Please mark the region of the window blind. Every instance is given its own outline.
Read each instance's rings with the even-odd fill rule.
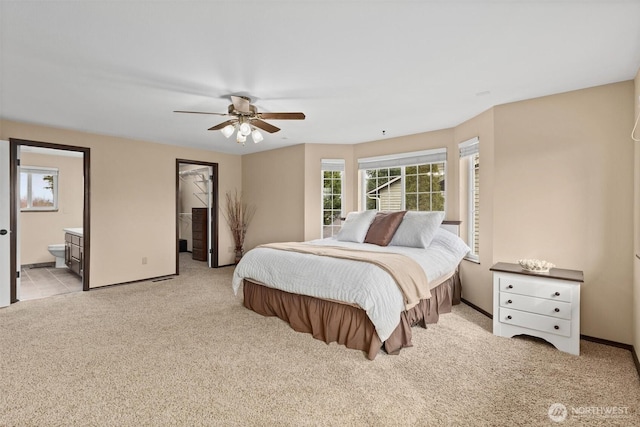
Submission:
[[[322,159],[321,162],[321,170],[324,171],[339,171],[344,172],[345,168],[345,160],[341,159]]]
[[[459,149],[459,153],[460,157],[470,156],[479,153],[479,139],[480,138],[476,137],[463,142],[458,145]]]
[[[475,137],[458,144],[461,167],[461,172],[466,168],[467,179],[466,183],[461,179],[461,194],[466,194],[466,206],[461,208],[462,211],[466,211],[467,223],[467,233],[466,240],[471,250],[465,258],[475,262],[479,262],[480,217],[479,216],[480,202],[479,197],[480,183],[479,174],[480,170],[479,157],[479,138]]]
[[[369,169],[374,169],[390,167],[397,167],[442,162],[446,161],[447,157],[446,148],[436,149],[398,154],[387,156],[371,157],[358,159],[358,167],[360,170]]]
[[[58,169],[56,168],[43,167],[35,166],[21,166],[20,168],[20,172],[23,173],[33,173],[47,175],[57,176],[58,174]]]

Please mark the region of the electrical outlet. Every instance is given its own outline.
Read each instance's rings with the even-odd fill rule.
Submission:
[[[145,265],[147,264],[147,257],[143,257],[142,260],[142,264]]]

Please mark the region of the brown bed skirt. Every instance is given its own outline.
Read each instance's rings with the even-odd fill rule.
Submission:
[[[264,316],[276,316],[289,323],[292,328],[299,332],[310,333],[315,338],[327,343],[336,342],[350,348],[364,351],[369,359],[373,361],[381,347],[389,354],[398,354],[402,348],[412,346],[412,339],[411,327],[417,325],[427,328],[427,324],[437,323],[440,314],[449,313],[453,305],[460,304],[461,287],[459,277],[457,273],[430,291],[432,298],[423,300],[417,305],[409,310],[401,313],[400,323],[387,340],[382,343],[365,311],[358,307],[303,295],[289,293],[258,284],[245,279],[243,284],[244,306]]]

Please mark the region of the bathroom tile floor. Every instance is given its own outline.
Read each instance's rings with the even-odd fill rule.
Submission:
[[[65,293],[82,291],[82,282],[80,277],[66,268],[42,267],[34,268],[21,268],[20,295],[20,301],[29,300],[42,298]]]

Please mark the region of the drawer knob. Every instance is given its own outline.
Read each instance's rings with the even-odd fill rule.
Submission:
[[[559,329],[559,326],[558,325],[554,325],[554,329],[557,330]]]
[[[559,292],[555,292],[554,295],[556,296],[560,296],[560,293]]]
[[[507,287],[508,289],[512,289],[514,287],[512,285],[508,285]]]
[[[511,320],[512,318],[511,314],[510,316],[509,314],[507,317],[508,320]]]
[[[512,303],[512,300],[508,299],[510,300],[506,300],[508,301],[505,303],[510,304]]]
[[[555,308],[554,310],[556,313],[560,311],[560,309],[559,308]]]

